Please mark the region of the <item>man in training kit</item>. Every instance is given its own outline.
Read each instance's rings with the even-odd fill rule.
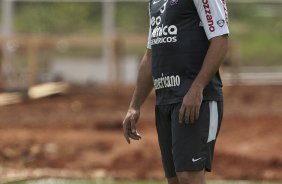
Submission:
[[[205,184],[205,171],[211,171],[215,143],[222,119],[223,111],[223,101],[222,84],[219,73],[219,68],[227,51],[229,30],[228,27],[228,14],[225,0],[150,0],[149,6],[150,20],[150,28],[147,49],[141,63],[138,75],[137,83],[129,109],[123,123],[124,136],[129,144],[131,139],[138,140],[141,138],[136,129],[136,124],[140,115],[140,108],[151,91],[154,86],[156,95],[156,105],[155,110],[157,131],[164,169],[169,184]]]

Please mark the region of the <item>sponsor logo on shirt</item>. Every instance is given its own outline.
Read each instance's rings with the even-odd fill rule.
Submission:
[[[167,25],[161,24],[162,20],[161,21],[161,16],[157,16],[159,17],[153,17],[151,18],[152,34],[151,32],[152,37],[151,41],[151,45],[161,44],[162,43],[170,43],[177,42],[177,26],[173,25]]]
[[[199,27],[203,27],[203,25],[202,21],[200,21],[199,26]]]
[[[209,2],[209,0],[202,0],[203,6],[205,11],[206,17],[208,23],[209,29],[210,32],[214,32],[215,31],[214,22],[210,7]]]
[[[181,80],[179,75],[175,75],[165,76],[164,75],[162,72],[162,76],[158,78],[154,79],[153,80],[154,86],[156,90],[159,89],[161,89],[173,87],[180,86]]]

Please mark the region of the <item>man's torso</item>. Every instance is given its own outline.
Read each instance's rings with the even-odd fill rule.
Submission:
[[[157,97],[157,105],[171,104],[180,102],[189,89],[194,80],[200,71],[210,43],[207,37],[193,0],[150,0],[150,11],[151,35],[150,44],[152,51],[152,63],[153,79]],[[221,88],[222,86],[219,74],[218,72],[204,90],[204,100],[212,100],[221,101],[223,97]],[[211,30],[215,23],[210,21],[209,26]]]

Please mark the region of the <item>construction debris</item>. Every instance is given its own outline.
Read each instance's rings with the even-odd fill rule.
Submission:
[[[34,86],[29,88],[28,93],[29,98],[32,99],[37,99],[46,97],[59,94],[65,94],[69,88],[69,86],[67,83],[63,82],[49,82],[51,83],[47,83],[39,85]]]
[[[14,92],[10,93],[6,92],[8,93],[0,93],[0,106],[3,106],[13,104],[19,103],[23,101],[23,96],[22,94],[18,92]]]
[[[30,87],[28,90],[27,95],[28,93],[28,99],[36,99],[48,97],[54,95],[62,94],[66,94],[69,88],[69,84],[68,84],[64,82],[49,82],[51,83],[46,83]],[[20,103],[24,101],[26,95],[22,92],[3,92],[5,93],[0,93],[0,106],[4,106],[13,104]]]

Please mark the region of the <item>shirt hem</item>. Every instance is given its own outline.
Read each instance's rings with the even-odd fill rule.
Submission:
[[[156,104],[157,106],[168,105],[179,103],[181,103],[183,101],[183,97],[179,98],[178,98],[163,100],[159,100],[161,101],[156,100]],[[204,98],[203,96],[203,101],[224,101],[224,100],[223,96],[205,96]]]

